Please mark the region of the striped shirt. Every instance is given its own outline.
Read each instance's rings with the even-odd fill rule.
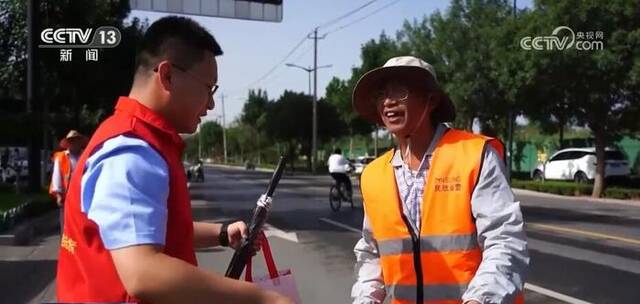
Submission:
[[[403,211],[409,220],[415,232],[419,234],[421,218],[421,207],[425,184],[424,182],[427,171],[430,165],[430,161],[436,144],[447,129],[445,125],[439,125],[435,132],[431,143],[424,155],[417,171],[412,171],[403,160],[399,149],[397,149],[391,161],[396,178],[396,182],[400,198],[403,204]]]

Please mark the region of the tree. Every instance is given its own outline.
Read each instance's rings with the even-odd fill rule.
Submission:
[[[36,63],[36,75],[39,79],[39,85],[36,89],[35,102],[42,104],[50,125],[50,131],[53,135],[61,136],[70,128],[79,129],[84,132],[90,134],[100,120],[111,112],[115,99],[119,96],[127,94],[132,81],[136,47],[141,38],[146,24],[135,18],[129,25],[123,22],[130,10],[129,1],[125,0],[109,1],[41,1],[37,18],[42,28],[49,27],[57,28],[64,27],[93,28],[100,26],[115,26],[122,32],[122,39],[119,47],[108,49],[99,49],[98,62],[85,62],[83,49],[72,49],[72,62],[60,62],[60,56],[57,49],[38,49],[40,62]],[[0,66],[0,109],[0,129],[11,130],[13,134],[25,138],[27,130],[32,130],[34,121],[40,121],[40,117],[24,119],[21,113],[25,111],[26,71],[26,2],[21,0],[0,1],[0,61],[8,63]],[[42,29],[36,29],[36,36]],[[12,126],[6,123],[18,123]]]
[[[430,16],[432,35],[432,51],[435,57],[434,64],[438,68],[440,81],[456,105],[459,118],[457,124],[470,130],[475,119],[479,119],[482,132],[488,135],[506,134],[508,113],[519,112],[514,94],[518,89],[511,84],[504,84],[504,80],[513,77],[518,68],[513,60],[508,60],[504,55],[513,52],[513,33],[507,30],[512,24],[512,10],[505,0],[453,0],[446,14],[435,13]],[[422,30],[427,30],[425,25]]]
[[[605,2],[597,1],[564,1],[560,2],[544,0],[536,3],[535,11],[538,27],[546,27],[546,34],[559,24],[565,25],[576,31],[598,31],[605,33],[602,50],[579,50],[575,48],[543,52],[538,55],[537,70],[537,88],[548,90],[556,94],[555,98],[540,101],[548,108],[559,102],[563,104],[558,111],[565,109],[564,113],[579,126],[588,127],[594,135],[597,161],[596,175],[592,196],[600,197],[604,189],[605,163],[605,148],[622,135],[636,132],[640,127],[637,117],[640,116],[640,97],[638,91],[640,87],[640,52],[640,19],[638,15],[640,4],[633,1],[617,0]],[[548,78],[543,75],[553,75]]]
[[[188,137],[185,141],[186,145],[185,152],[187,159],[195,159],[200,158],[199,149],[201,149],[202,157],[222,158],[223,153],[222,126],[214,121],[208,121],[201,124],[199,131]]]
[[[255,146],[258,166],[260,165],[262,158],[262,151],[265,144],[264,137],[269,101],[266,91],[260,89],[256,90],[249,90],[247,101],[245,102],[240,119],[240,122],[243,126],[246,129],[242,132],[252,136],[256,139]]]
[[[243,106],[242,113],[240,117],[240,122],[250,125],[255,125],[263,115],[267,112],[267,108],[269,103],[267,92],[260,89],[257,90],[249,90],[248,96],[246,101]]]
[[[350,138],[350,146],[353,146],[353,137],[357,135],[369,136],[376,126],[360,117],[353,109],[352,104],[352,93],[359,79],[368,71],[381,66],[390,58],[401,55],[396,42],[392,39],[382,32],[377,40],[370,40],[362,46],[361,55],[362,65],[353,68],[351,77],[347,80],[342,80],[334,77],[329,83],[326,88],[326,100],[337,110],[340,119],[345,126]]]
[[[310,160],[311,152],[311,139],[312,127],[310,122],[310,118],[312,111],[312,100],[310,96],[303,93],[294,92],[286,90],[278,100],[269,107],[268,115],[266,125],[266,130],[269,137],[287,144],[287,148],[290,155],[291,159],[296,159],[295,154],[299,146],[303,154],[307,156],[307,165],[310,170],[311,166]],[[329,103],[322,99],[318,101],[317,113],[318,117],[318,139],[320,143],[343,134],[344,127],[343,122],[339,120],[337,112]]]
[[[350,141],[350,146],[353,147],[353,137],[357,135],[370,135],[374,128],[374,125],[360,117],[353,109],[351,95],[352,89],[350,89],[346,81],[334,77],[329,83],[326,89],[326,101],[336,109],[340,119],[346,127]]]

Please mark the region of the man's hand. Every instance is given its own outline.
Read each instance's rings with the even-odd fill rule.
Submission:
[[[248,228],[246,224],[241,221],[231,223],[228,227],[229,246],[234,249],[239,249],[241,245],[243,239],[248,236]],[[252,255],[255,255],[255,253],[260,251],[261,245],[262,237],[263,236],[259,235],[254,242],[253,247]]]
[[[266,290],[264,290],[265,294],[265,298],[264,303],[273,304],[294,304],[294,302],[290,299],[282,295],[272,291]]]
[[[211,303],[211,299],[216,299],[215,303],[280,304],[293,304],[290,300],[272,291],[261,289],[250,283],[231,279],[201,270],[194,266],[179,259],[164,254],[162,246],[156,245],[135,245],[116,249],[110,251],[118,275],[125,288],[127,293],[145,302],[162,304],[167,303]]]
[[[64,203],[64,194],[60,193],[56,193],[56,205],[57,203],[58,207],[62,207]]]

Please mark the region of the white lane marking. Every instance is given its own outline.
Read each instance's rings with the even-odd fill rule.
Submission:
[[[524,288],[534,292],[548,296],[555,299],[563,301],[567,303],[574,304],[592,304],[592,303],[585,301],[566,295],[547,289],[539,286],[528,283],[526,283]]]
[[[331,220],[323,217],[324,218],[320,218],[319,220],[338,227],[345,229],[358,234],[361,234],[361,230],[357,229],[347,225]]]
[[[571,304],[593,304],[567,295],[566,295],[532,284],[526,283],[524,288],[537,293],[565,302]],[[320,220],[327,223],[350,231],[361,235],[361,231],[357,229],[347,225],[325,218],[320,218]]]
[[[534,223],[529,223],[526,225],[527,227],[538,228],[548,230],[564,232],[570,233],[592,237],[599,238],[609,239],[636,245],[640,245],[640,239],[627,238],[608,234],[595,232],[583,229],[575,229],[553,225],[542,224]]]
[[[277,237],[293,242],[298,243],[299,241],[296,232],[286,232],[275,227],[269,224],[265,224],[264,227],[264,231],[266,236],[268,237],[273,236]]]

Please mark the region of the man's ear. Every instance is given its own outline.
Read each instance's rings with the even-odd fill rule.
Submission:
[[[172,74],[173,70],[171,64],[167,61],[163,61],[158,64],[157,68],[157,72],[162,88],[166,91],[171,91],[172,89]]]
[[[429,92],[426,98],[427,104],[427,112],[431,114],[432,113],[437,109],[440,104],[441,100],[441,95],[437,92]]]

